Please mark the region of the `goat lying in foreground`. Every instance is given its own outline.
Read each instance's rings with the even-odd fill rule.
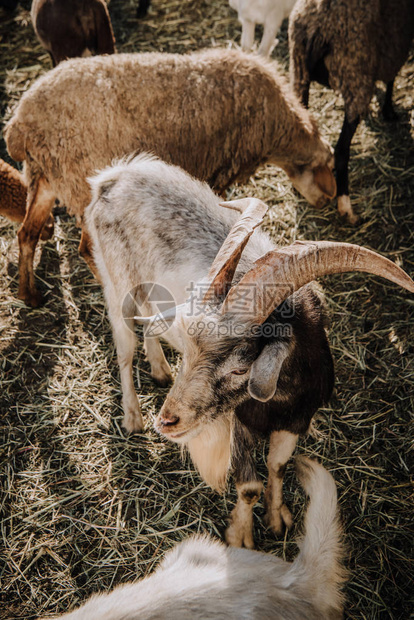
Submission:
[[[135,583],[120,586],[111,593],[96,595],[80,608],[62,616],[62,620],[188,620],[214,618],[261,620],[268,618],[274,620],[332,620],[342,618],[342,598],[340,587],[345,577],[340,563],[342,558],[341,531],[337,516],[336,488],[333,478],[321,465],[310,459],[300,458],[296,462],[298,477],[311,500],[305,518],[305,534],[300,547],[301,551],[292,564],[272,555],[243,549],[226,548],[223,544],[206,537],[192,537],[170,551],[153,575]]]
[[[228,543],[253,548],[252,511],[263,486],[257,475],[253,454],[253,433],[270,435],[269,480],[265,495],[268,525],[278,534],[292,519],[281,495],[285,465],[293,452],[299,435],[307,432],[312,416],[330,397],[334,381],[333,363],[326,334],[324,305],[314,285],[305,285],[321,275],[351,271],[363,271],[383,276],[414,293],[414,283],[405,272],[390,261],[369,250],[350,244],[322,242],[297,243],[279,250],[267,234],[257,228],[268,208],[260,200],[247,199],[226,204],[245,211],[239,220],[236,211],[222,208],[219,198],[209,188],[180,169],[144,155],[106,169],[91,180],[93,198],[85,213],[87,226],[93,240],[95,261],[102,281],[117,350],[123,395],[124,427],[129,431],[142,431],[143,423],[133,383],[132,365],[136,342],[133,322],[139,304],[140,321],[151,325],[144,333],[144,347],[151,366],[151,374],[160,384],[166,384],[172,376],[159,342],[154,317],[144,317],[159,310],[149,297],[147,283],[154,283],[169,290],[177,303],[183,304],[157,319],[172,321],[171,327],[161,335],[184,356],[176,381],[156,419],[156,429],[166,437],[187,447],[204,480],[212,487],[223,492],[230,467],[234,470],[238,499],[227,534]]]

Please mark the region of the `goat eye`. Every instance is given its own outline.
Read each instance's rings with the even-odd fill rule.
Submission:
[[[232,371],[231,370],[231,374],[236,375],[243,375],[247,373],[248,372],[248,368],[236,369]]]

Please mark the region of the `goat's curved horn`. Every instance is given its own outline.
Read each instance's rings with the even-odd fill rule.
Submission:
[[[224,302],[221,310],[223,314],[228,312],[244,317],[247,323],[260,324],[264,322],[278,305],[284,301],[295,291],[316,278],[326,275],[354,271],[367,272],[387,279],[414,293],[414,281],[399,267],[393,262],[371,250],[352,244],[322,241],[318,242],[305,242],[299,241],[287,247],[271,251],[257,260],[251,270],[247,272],[237,285],[232,288]]]
[[[208,276],[208,280],[211,284],[203,298],[203,302],[207,303],[217,299],[226,294],[231,285],[232,280],[243,251],[248,241],[254,230],[263,220],[264,216],[267,212],[268,206],[260,200],[253,198],[247,198],[228,202],[221,203],[219,205],[236,210],[242,213],[240,219],[234,224],[211,266]]]

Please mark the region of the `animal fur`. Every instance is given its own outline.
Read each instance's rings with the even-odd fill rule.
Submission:
[[[23,223],[26,213],[26,206],[27,190],[22,180],[20,173],[6,162],[0,158],[0,214],[15,222]],[[41,235],[43,239],[49,239],[53,233],[53,216],[49,216],[48,220],[44,226]]]
[[[182,167],[198,178],[205,180],[221,192],[236,180],[251,175],[264,161],[272,162],[284,168],[297,188],[312,204],[319,205],[334,197],[336,189],[332,172],[333,158],[330,146],[320,137],[316,124],[295,98],[275,67],[256,57],[236,51],[216,49],[185,55],[163,54],[124,54],[67,61],[42,77],[25,93],[4,132],[8,150],[15,160],[24,162],[25,179],[31,191],[28,197],[33,220],[27,221],[20,233],[19,297],[31,305],[39,305],[41,298],[34,284],[33,259],[40,225],[57,198],[76,216],[79,224],[91,196],[86,177],[109,164],[113,159],[135,152],[149,151]],[[89,239],[83,234],[79,250],[94,270]]]
[[[388,85],[383,109],[384,117],[388,120],[395,120],[395,113],[392,106],[392,91],[394,79],[407,58],[414,33],[414,0],[304,0],[298,0],[290,16],[289,29],[290,68],[291,84],[302,102],[307,106],[310,82],[316,81],[340,93],[345,103],[345,115],[343,127],[335,152],[338,192],[338,209],[341,215],[347,215],[351,223],[358,222],[349,201],[348,174],[349,152],[351,141],[360,119],[366,114],[374,92],[376,81],[383,81]]]
[[[263,24],[264,30],[258,53],[266,56],[270,54],[272,49],[277,43],[276,35],[281,26],[284,19],[288,17],[295,3],[295,0],[229,0],[230,6],[237,11],[239,20],[242,24],[242,37],[241,44],[243,50],[248,51],[252,49],[254,40],[255,28],[256,24]]]
[[[33,0],[31,11],[32,22],[36,34],[41,43],[50,54],[54,66],[66,59],[81,56],[87,56],[93,54],[113,54],[115,50],[115,41],[109,14],[105,0]]]
[[[305,534],[300,546],[300,552],[293,563],[286,562],[276,556],[243,549],[228,548],[211,538],[199,536],[187,539],[168,553],[153,575],[137,582],[119,586],[112,593],[95,595],[81,607],[60,617],[61,620],[203,620],[222,618],[247,620],[335,620],[342,618],[343,597],[340,589],[346,575],[341,565],[342,554],[341,533],[337,512],[336,486],[332,477],[321,465],[309,459],[297,459],[297,470],[299,478],[310,498],[304,525]]]

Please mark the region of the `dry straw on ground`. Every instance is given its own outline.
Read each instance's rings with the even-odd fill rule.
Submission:
[[[140,394],[147,426],[144,434],[126,438],[120,427],[121,414],[118,370],[101,290],[76,252],[80,233],[62,208],[56,210],[56,235],[39,250],[36,274],[46,296],[45,306],[32,311],[17,300],[17,252],[16,227],[1,219],[0,310],[1,435],[0,440],[1,478],[0,619],[27,619],[67,609],[94,592],[149,573],[163,552],[191,533],[205,531],[221,536],[235,496],[233,489],[221,498],[203,484],[188,461],[182,462],[177,447],[164,443],[152,430],[152,421],[167,391],[155,388],[140,352],[141,384]],[[337,388],[328,408],[319,413],[315,433],[300,442],[299,452],[318,457],[336,478],[347,542],[347,564],[352,574],[346,590],[346,616],[352,620],[389,618],[406,620],[412,610],[412,502],[409,463],[411,452],[410,418],[413,410],[414,380],[413,316],[414,300],[405,292],[377,278],[353,274],[326,279],[324,283],[332,321],[331,340],[337,373]],[[395,96],[400,123],[388,125],[382,121],[376,99],[354,139],[350,172],[353,202],[363,221],[355,230],[339,219],[333,205],[318,212],[296,196],[282,172],[270,167],[262,169],[245,187],[235,188],[229,195],[253,194],[273,205],[266,226],[282,244],[298,238],[344,240],[375,248],[414,274],[414,168],[413,55],[396,81]],[[240,27],[225,0],[154,0],[149,16],[139,23],[135,18],[136,0],[112,0],[110,10],[120,51],[156,50],[181,52],[207,46],[227,46],[239,41]],[[50,68],[50,59],[34,38],[29,15],[30,1],[23,1],[14,15],[0,8],[0,99],[5,119],[23,92],[39,75]],[[314,85],[310,103],[325,135],[334,143],[341,129],[342,109],[340,98]],[[257,548],[289,558],[295,553],[294,532],[277,541],[262,525],[263,505],[258,504],[256,524]],[[302,520],[303,498],[289,469],[286,482],[287,499],[298,524]],[[287,70],[286,30],[274,55]],[[171,350],[168,357],[175,370],[180,361]],[[262,447],[257,451],[262,475],[265,471]],[[0,156],[6,157],[4,142],[0,142]]]

